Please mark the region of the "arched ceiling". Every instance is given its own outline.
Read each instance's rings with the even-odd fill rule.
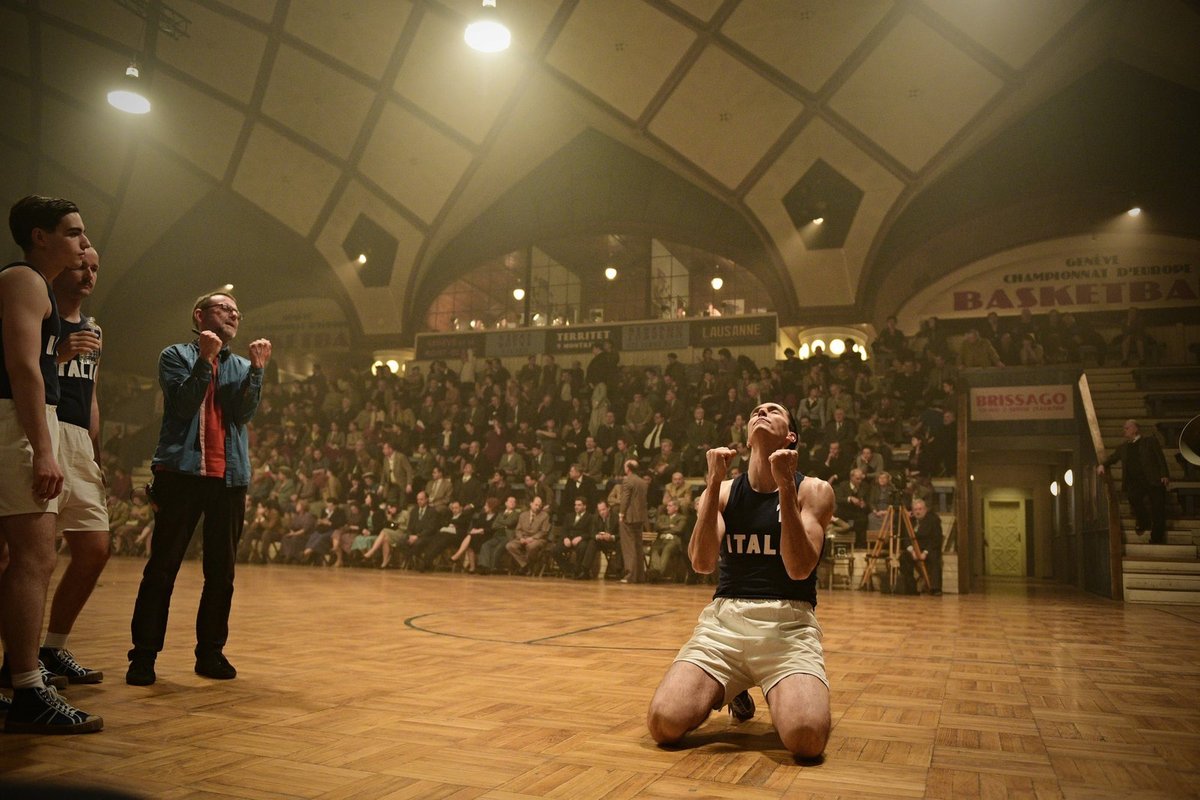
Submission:
[[[415,305],[447,271],[475,266],[453,260],[468,232],[487,234],[468,248],[493,256],[506,244],[502,210],[518,186],[545,207],[565,200],[561,193],[538,197],[538,167],[590,140],[623,151],[622,164],[651,164],[657,187],[681,186],[660,208],[688,213],[687,195],[706,194],[700,213],[721,215],[738,238],[730,247],[746,253],[745,233],[755,239],[750,267],[778,294],[782,321],[870,321],[902,304],[912,285],[894,274],[919,263],[919,280],[960,267],[963,254],[948,246],[922,251],[928,241],[981,241],[972,229],[1019,206],[1074,207],[1099,186],[1119,200],[1132,162],[1112,171],[1110,156],[1139,142],[1139,129],[1154,130],[1153,146],[1136,148],[1163,202],[1175,203],[1168,229],[1200,235],[1193,176],[1172,165],[1194,166],[1200,71],[1200,11],[1179,0],[498,0],[515,38],[510,52],[490,57],[466,49],[461,32],[479,0],[0,0],[0,189],[11,199],[33,191],[74,198],[104,256],[104,276],[94,301],[103,309],[147,285],[146,271],[177,269],[183,297],[254,274],[242,305],[271,302],[273,289],[311,278],[309,267],[289,275],[293,254],[254,257],[286,232],[330,272],[312,291],[338,296],[365,342],[409,337],[421,320]],[[397,244],[386,286],[364,287],[342,245],[362,214],[387,231]],[[212,222],[211,236],[248,257],[237,276],[194,235],[195,263],[168,266],[155,261],[171,231],[203,231]],[[837,246],[816,246],[797,221],[823,192],[854,197]],[[107,107],[104,96],[133,56],[138,57],[155,106],[147,117],[131,118]],[[256,207],[272,219],[271,235],[257,240],[253,225],[222,225],[211,211],[224,197]],[[992,249],[1025,243],[1031,226],[988,227]],[[1044,225],[1047,234],[1074,233],[1099,211],[1092,209]],[[528,235],[561,235],[564,214],[546,214]],[[596,226],[645,221],[626,207],[623,220],[604,213],[581,219]],[[1059,159],[1060,149],[1095,139],[1088,158]],[[1103,92],[1106,75],[1121,78],[1123,91]],[[1117,131],[1102,138],[1079,118]],[[1012,151],[1023,155],[1010,169],[997,168]],[[147,34],[146,10],[161,23]],[[1181,132],[1155,125],[1168,116]],[[186,36],[171,26],[183,17]]]

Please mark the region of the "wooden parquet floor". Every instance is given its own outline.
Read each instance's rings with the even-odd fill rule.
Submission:
[[[784,752],[757,689],[758,717],[742,726],[717,713],[678,750],[655,747],[643,726],[647,702],[675,651],[688,635],[711,587],[625,586],[613,583],[269,566],[240,566],[228,654],[241,673],[235,681],[216,683],[192,674],[193,620],[200,587],[199,564],[185,563],[176,590],[167,650],[159,658],[159,683],[147,689],[124,684],[129,617],[143,564],[115,558],[76,629],[71,646],[81,661],[106,671],[104,684],[70,688],[68,698],[106,719],[104,733],[72,737],[0,736],[0,778],[115,788],[157,798],[311,798],[321,800],[389,798],[739,798],[1200,798],[1200,609],[1128,606],[1042,583],[991,584],[985,592],[966,596],[903,598],[851,591],[823,592],[819,609],[832,688],[834,730],[822,764],[797,764]]]

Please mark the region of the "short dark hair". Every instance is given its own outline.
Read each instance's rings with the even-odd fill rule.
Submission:
[[[18,200],[10,209],[9,220],[10,231],[16,244],[25,252],[32,250],[32,233],[35,228],[48,231],[54,231],[63,217],[72,213],[79,213],[79,209],[73,202],[60,198],[52,198],[35,195],[29,195]]]
[[[229,291],[223,290],[218,290],[203,294],[196,298],[192,309],[193,313],[197,310],[207,307],[212,298],[220,296],[229,298],[237,302],[235,297]],[[319,366],[314,363],[314,367]]]

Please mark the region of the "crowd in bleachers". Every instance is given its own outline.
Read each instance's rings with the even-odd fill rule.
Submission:
[[[932,497],[930,478],[955,475],[959,370],[975,367],[1069,361],[1097,342],[1067,314],[1036,320],[1028,313],[1004,325],[993,314],[953,346],[933,318],[908,337],[890,319],[872,346],[872,361],[863,361],[856,352],[833,358],[818,348],[810,356],[759,365],[726,349],[705,349],[693,364],[671,353],[660,366],[623,366],[611,346],[597,346],[589,359],[562,366],[553,355],[531,356],[512,372],[496,357],[455,363],[409,364],[402,374],[317,366],[305,380],[268,384],[251,429],[253,470],[240,558],[249,561],[434,569],[448,565],[478,572],[556,570],[574,577],[593,577],[599,553],[606,554],[610,575],[621,575],[614,508],[625,461],[634,458],[650,481],[652,528],[665,534],[650,547],[652,577],[684,577],[686,545],[709,446],[732,445],[738,452],[730,468],[736,475],[748,456],[745,424],[751,407],[767,399],[784,403],[797,420],[801,471],[829,480],[836,490],[838,515],[862,545],[889,506]],[[122,553],[143,554],[152,546],[152,506],[124,469],[111,467],[114,546]]]

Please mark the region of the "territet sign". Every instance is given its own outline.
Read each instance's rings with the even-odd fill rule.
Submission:
[[[976,387],[970,389],[970,413],[972,422],[1016,422],[1034,420],[1070,419],[1074,417],[1073,387],[1068,384],[1056,385]]]
[[[775,343],[777,335],[777,317],[773,314],[752,315],[584,326],[520,328],[481,332],[421,333],[416,336],[416,359],[462,359],[469,347],[481,357],[510,357],[544,354],[590,354],[594,345],[610,341],[616,350],[666,350],[691,346],[701,348]]]

